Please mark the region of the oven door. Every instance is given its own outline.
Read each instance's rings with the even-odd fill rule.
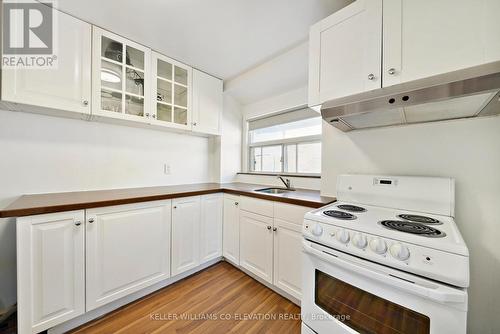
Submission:
[[[449,286],[419,277],[352,256],[307,240],[303,240],[303,282],[302,319],[311,329],[320,334],[340,333],[401,334],[466,334],[467,298],[466,290]]]

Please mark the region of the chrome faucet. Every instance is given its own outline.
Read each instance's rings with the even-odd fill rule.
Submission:
[[[284,179],[282,176],[278,175],[278,179],[280,179],[285,185],[288,190],[294,190],[294,188],[292,187],[290,179]]]

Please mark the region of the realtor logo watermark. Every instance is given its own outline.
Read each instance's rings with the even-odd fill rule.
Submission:
[[[31,0],[3,0],[2,22],[3,40],[2,48],[3,52],[2,57],[2,68],[8,68],[53,69],[57,67],[56,42],[55,34],[56,12],[53,7],[54,1],[45,1],[41,3]]]

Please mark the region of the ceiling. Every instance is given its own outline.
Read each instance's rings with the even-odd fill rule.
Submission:
[[[62,0],[57,3],[61,10],[145,45],[166,55],[223,79],[233,79],[240,74],[248,72],[274,57],[307,40],[309,28],[312,24],[327,16],[351,1],[347,0],[185,0],[147,0],[143,1],[131,0]]]

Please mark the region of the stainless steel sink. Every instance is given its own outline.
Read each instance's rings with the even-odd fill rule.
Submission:
[[[286,193],[290,191],[296,191],[293,189],[292,189],[272,187],[273,188],[266,188],[254,190],[257,192],[260,192],[270,194],[281,194]]]

